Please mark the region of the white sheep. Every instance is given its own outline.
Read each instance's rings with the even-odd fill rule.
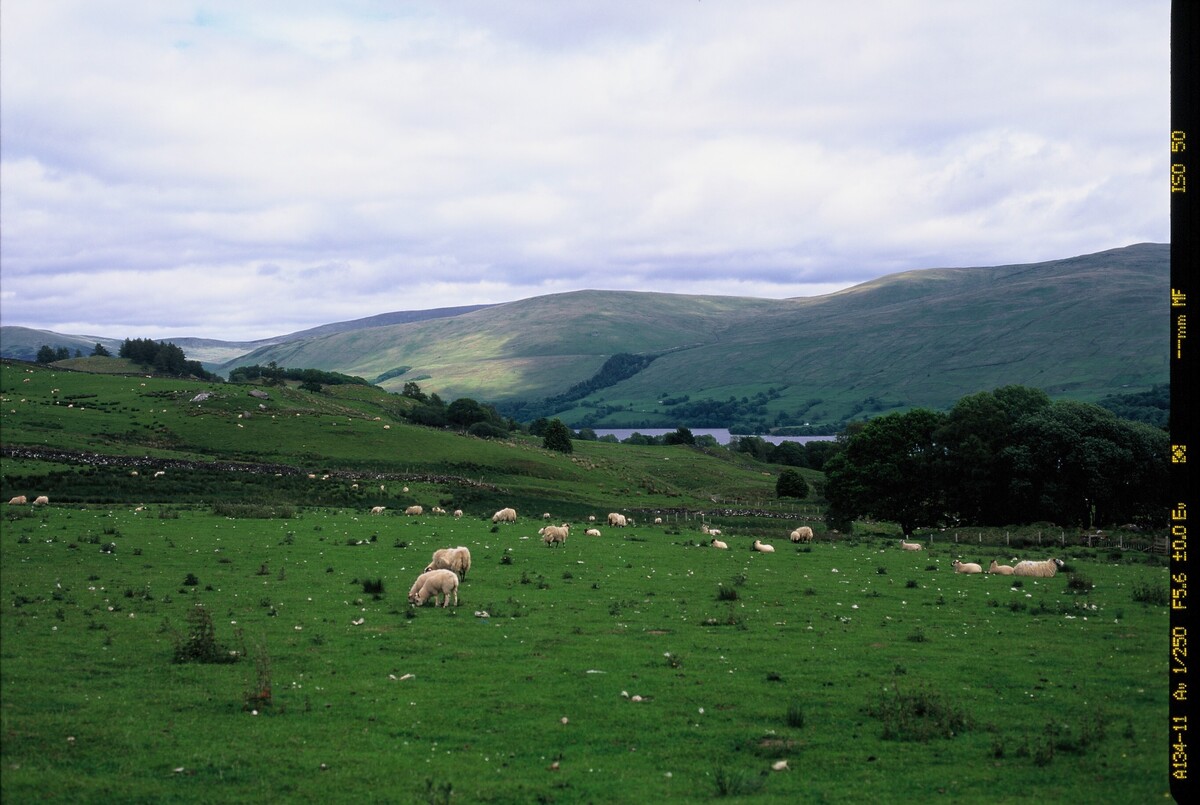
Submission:
[[[625,515],[613,512],[608,514],[607,518],[609,526],[616,527],[625,527],[627,524],[627,519]]]
[[[463,511],[460,509],[456,509],[453,513],[453,517],[456,518],[461,518],[463,515]]]
[[[548,512],[544,512],[542,516],[542,520],[547,520],[551,519],[551,514]]]
[[[25,495],[21,495],[10,498],[9,505],[23,505],[27,504],[28,500]]]
[[[900,542],[900,545],[903,550],[912,551],[916,551],[923,550],[923,546],[918,543],[911,543],[906,541],[902,538]]]
[[[424,511],[422,505],[413,505],[406,508],[405,513],[407,515],[422,515]]]
[[[714,538],[711,542],[711,547],[724,550],[728,550],[728,545],[723,541]]]
[[[33,501],[32,505],[36,506],[45,505],[49,504],[49,499],[46,495],[42,495],[36,497]]]
[[[384,512],[386,507],[382,506],[376,506],[371,508],[370,513],[372,515],[380,515]]]
[[[492,520],[493,523],[504,522],[515,522],[517,515],[516,511],[511,508],[505,508],[498,511],[493,515]]]
[[[1014,567],[1009,565],[999,565],[997,561],[993,559],[990,564],[988,570],[989,573],[1004,575],[1013,575],[1015,571]]]
[[[774,553],[775,549],[772,545],[763,543],[756,539],[754,542],[752,547],[754,551],[765,553]]]
[[[588,522],[593,523],[596,521],[596,517],[593,515],[589,515],[587,519],[588,519]]]
[[[598,537],[602,536],[602,535],[599,529],[592,528],[586,530],[585,535],[589,536]]]
[[[431,514],[438,515],[442,515],[446,514],[446,510],[441,507],[436,506],[431,509]]]
[[[1037,561],[1027,560],[1019,562],[1013,567],[1013,575],[1018,576],[1023,576],[1047,578],[1053,577],[1061,566],[1061,561],[1055,558],[1051,558],[1043,561]]]
[[[447,569],[456,573],[459,577],[464,579],[470,569],[471,561],[469,549],[463,545],[458,547],[439,549],[433,552],[431,563],[425,568],[426,572],[438,569]]]
[[[656,517],[654,521],[654,524],[658,525],[663,523],[663,521],[661,517]]]
[[[807,526],[800,526],[793,530],[789,536],[791,542],[796,543],[802,542],[807,543],[813,541],[814,537],[814,533],[811,527]]]
[[[417,606],[422,606],[432,597],[436,607],[441,596],[441,606],[445,609],[449,604],[452,595],[454,599],[454,605],[458,607],[458,598],[457,594],[459,583],[458,575],[451,570],[443,569],[435,569],[422,574],[418,578],[419,586],[415,585],[416,593],[410,590],[409,602]]]
[[[564,544],[567,539],[569,530],[569,526],[565,523],[560,526],[545,526],[540,532],[543,540],[547,545],[552,547],[556,544]]]
[[[952,563],[955,573],[972,574],[982,573],[982,567],[976,563],[964,563],[956,559]]]

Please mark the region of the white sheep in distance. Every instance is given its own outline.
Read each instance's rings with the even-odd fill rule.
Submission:
[[[412,515],[417,516],[422,515],[424,511],[422,506],[418,505],[413,505],[406,508],[405,513],[407,515]]]
[[[718,549],[727,550],[729,546],[725,542],[715,538],[710,543],[711,547]]]
[[[772,545],[763,543],[756,539],[753,544],[752,547],[754,551],[765,553],[774,553],[775,549]]]
[[[460,509],[455,509],[452,516],[455,518],[461,518],[463,515],[463,511]]]
[[[458,575],[451,570],[443,569],[435,569],[422,574],[417,578],[420,584],[415,593],[410,591],[409,602],[417,606],[423,606],[432,596],[436,607],[441,596],[441,606],[445,609],[449,604],[452,595],[454,599],[454,605],[458,607],[458,598],[457,594],[459,583]]]
[[[1013,575],[1018,576],[1049,578],[1053,577],[1061,566],[1061,561],[1055,558],[1042,561],[1024,560],[1016,564],[1013,569]]]
[[[625,515],[614,512],[607,515],[608,525],[612,527],[625,527],[627,524],[627,519]]]
[[[469,549],[464,546],[455,547],[439,549],[434,551],[430,564],[425,568],[425,572],[440,569],[447,569],[456,573],[463,580],[470,568],[471,561]]]
[[[955,573],[972,574],[982,573],[982,567],[976,563],[964,563],[956,559],[952,563]]]
[[[493,515],[492,520],[493,523],[506,522],[515,522],[517,515],[515,509],[509,508],[505,508],[498,511]]]
[[[589,536],[598,537],[602,536],[602,535],[599,529],[592,528],[585,531],[585,535]]]
[[[47,496],[41,495],[43,496],[37,496],[33,501],[32,505],[36,506],[47,505],[49,504],[49,500]]]
[[[446,514],[446,510],[444,508],[437,506],[431,508],[431,514],[436,515],[442,515]]]
[[[12,497],[9,502],[10,505],[23,505],[27,504],[28,500],[25,495],[21,495]]]
[[[654,524],[658,525],[663,523],[663,521],[661,517],[656,517],[654,520]]]
[[[923,546],[918,543],[911,543],[906,541],[902,538],[900,542],[900,546],[903,550],[912,551],[916,551],[923,550]]]
[[[1004,575],[1013,575],[1015,571],[1014,567],[1009,565],[999,565],[997,561],[993,559],[990,564],[988,570],[989,573]]]
[[[381,515],[385,511],[386,507],[382,506],[376,506],[371,508],[370,513],[372,515]]]
[[[548,546],[552,547],[556,544],[564,544],[567,539],[569,530],[569,526],[565,523],[560,526],[545,526],[540,532],[543,540]]]
[[[814,533],[811,527],[807,526],[800,526],[793,530],[789,536],[791,542],[796,543],[804,542],[805,543],[812,542],[814,538]]]
[[[551,514],[548,512],[544,512],[542,516],[542,520],[547,520],[551,519]]]

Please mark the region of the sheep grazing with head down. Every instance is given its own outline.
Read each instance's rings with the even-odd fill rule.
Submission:
[[[813,541],[814,537],[814,533],[811,527],[807,526],[800,526],[793,530],[789,536],[791,542],[796,543],[808,543]]]
[[[28,501],[27,496],[21,495],[10,498],[9,505],[25,505]]]
[[[569,530],[569,526],[565,523],[560,526],[546,526],[539,531],[545,544],[551,547],[564,544],[567,539]]]
[[[517,514],[514,508],[505,508],[498,511],[492,516],[492,523],[511,522],[516,522]]]
[[[372,515],[380,515],[384,512],[386,507],[382,506],[376,506],[371,508],[370,513]]]
[[[36,506],[47,505],[49,504],[49,500],[47,496],[42,495],[35,498],[32,505]]]
[[[955,573],[972,574],[982,573],[982,567],[976,563],[964,563],[956,559],[952,563]]]
[[[423,606],[432,596],[435,606],[439,606],[439,596],[441,600],[440,606],[444,608],[448,606],[452,595],[454,600],[454,605],[458,606],[458,599],[457,594],[459,583],[458,575],[451,570],[443,569],[435,569],[421,574],[409,595],[409,602],[417,606]]]
[[[1013,567],[1013,575],[1020,576],[1047,578],[1053,577],[1062,566],[1062,562],[1054,557],[1043,561],[1037,561],[1027,560],[1019,562]]]
[[[424,510],[422,506],[418,505],[414,505],[406,508],[405,513],[407,515],[414,516],[418,516],[423,514]]]
[[[469,549],[463,546],[445,548],[434,551],[430,564],[425,568],[426,572],[438,569],[447,569],[456,573],[460,578],[464,579],[470,569],[471,559]]]
[[[768,553],[774,553],[775,551],[774,547],[769,544],[765,544],[756,539],[752,546],[753,550],[757,552]]]
[[[1003,575],[1014,575],[1015,570],[1013,566],[1005,565],[1000,565],[994,558],[990,564],[988,570],[989,573]]]
[[[612,527],[626,527],[627,523],[627,519],[625,515],[614,512],[608,514],[607,517],[608,525]]]
[[[900,547],[904,550],[911,551],[916,551],[923,550],[923,546],[918,543],[911,543],[901,539],[900,543]]]

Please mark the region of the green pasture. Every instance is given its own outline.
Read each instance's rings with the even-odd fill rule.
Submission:
[[[1159,801],[1167,795],[1167,567],[1141,554],[1071,548],[1062,556],[1070,570],[1048,580],[956,575],[949,568],[957,546],[936,544],[922,553],[901,552],[891,538],[790,545],[781,524],[773,555],[755,554],[737,528],[724,529],[730,551],[711,549],[693,522],[610,530],[589,538],[576,517],[566,546],[548,549],[538,538],[539,516],[495,528],[488,508],[468,509],[465,518],[368,514],[365,507],[297,508],[266,519],[267,507],[148,504],[146,508],[53,503],[46,507],[5,506],[0,549],[1,798],[6,802],[642,802],[646,801],[1127,803]],[[467,545],[474,559],[455,608],[410,608],[405,593],[436,547]],[[188,662],[205,635],[224,663]],[[963,558],[986,559],[975,546]]]

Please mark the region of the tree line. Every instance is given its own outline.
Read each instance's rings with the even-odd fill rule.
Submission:
[[[841,449],[824,463],[829,526],[845,530],[854,518],[869,517],[897,522],[907,536],[917,528],[965,525],[1002,525],[1046,522],[1065,527],[1097,528],[1130,523],[1143,526],[1161,526],[1168,507],[1169,436],[1163,429],[1122,419],[1098,405],[1073,401],[1051,401],[1043,391],[1015,385],[963,397],[946,413],[921,408],[887,414],[853,426],[840,435]]]

